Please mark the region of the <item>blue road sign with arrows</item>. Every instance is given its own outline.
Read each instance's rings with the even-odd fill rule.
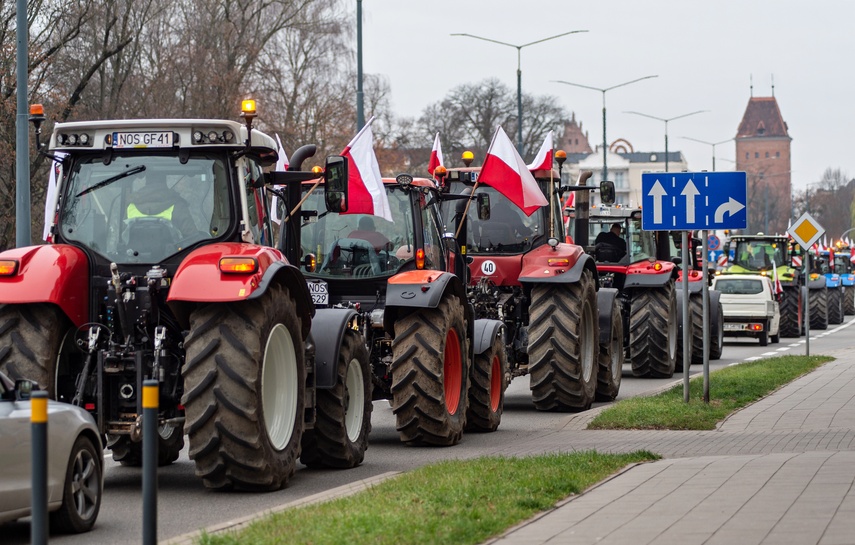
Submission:
[[[682,172],[678,173],[642,173],[642,230],[653,230],[743,229],[747,227],[747,185],[745,172]]]

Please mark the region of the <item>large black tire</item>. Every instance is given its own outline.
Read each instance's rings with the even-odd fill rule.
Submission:
[[[220,303],[208,304],[194,311],[190,317],[190,332],[186,341],[186,362],[183,372],[185,391],[182,401],[185,407],[187,431],[190,443],[190,458],[195,461],[196,473],[207,487],[215,489],[274,490],[284,487],[294,473],[300,450],[306,404],[306,369],[303,338],[294,300],[285,286],[271,285],[261,299],[227,304]]]
[[[102,477],[102,461],[103,453],[97,450],[91,439],[85,436],[79,436],[72,447],[63,484],[61,508],[49,514],[49,522],[51,530],[61,533],[80,533],[88,531],[93,527],[99,512],[103,494]]]
[[[668,378],[674,375],[678,341],[677,314],[674,282],[670,281],[663,287],[654,289],[639,289],[633,291],[630,306],[630,359],[634,376],[643,377],[657,377]]]
[[[844,315],[855,315],[855,286],[844,286]]]
[[[613,301],[611,312],[611,329],[608,342],[599,344],[596,397],[596,401],[612,401],[618,396],[622,379],[622,369],[625,358],[623,322],[620,303],[617,297]]]
[[[395,338],[392,344],[393,355],[392,372],[392,407],[401,441],[405,443],[444,446],[454,445],[460,441],[465,427],[468,401],[468,368],[469,348],[463,303],[457,296],[446,296],[436,309],[419,309],[400,319],[394,324]]]
[[[689,309],[688,332],[684,333],[682,313],[682,301],[679,297],[676,301],[677,307],[677,322],[678,338],[676,348],[677,351],[674,366],[675,372],[683,372],[684,353],[683,349],[684,337],[688,337],[689,341],[689,364],[691,365],[694,354],[694,338],[699,335],[702,335],[702,325],[697,325],[693,315],[693,305],[692,298],[690,295],[689,302]],[[679,286],[675,294],[679,293]]]
[[[724,334],[723,329],[724,320],[723,315],[723,309],[721,303],[717,302],[714,306],[713,312],[717,315],[717,321],[715,320],[711,321],[710,349],[709,360],[717,360],[721,359],[723,350],[723,338]]]
[[[46,389],[50,398],[56,399],[56,364],[63,338],[72,325],[58,307],[48,304],[10,304],[0,306],[0,370],[13,380],[24,378],[37,382],[42,389]]]
[[[828,326],[828,289],[824,287],[820,289],[809,289],[810,320],[810,328],[813,330],[825,330]]]
[[[800,295],[801,291],[799,287],[785,287],[782,296],[780,304],[780,335],[784,337],[800,337],[802,329],[800,307]]]
[[[595,287],[592,273],[586,269],[576,284],[539,284],[532,287],[529,326],[529,369],[533,403],[538,410],[551,411],[579,411],[589,409],[595,398],[596,391],[599,344],[599,330]]]
[[[508,366],[506,350],[501,332],[493,338],[491,346],[481,354],[475,356],[473,367],[470,374],[469,403],[467,413],[466,431],[483,432],[493,432],[499,427],[503,413],[504,393],[507,386],[506,377]]]
[[[704,333],[703,322],[703,305],[702,294],[690,297],[690,317],[693,326],[691,364],[695,365],[703,363],[703,337]],[[709,339],[711,351],[714,340],[711,316],[709,321],[710,332]]]
[[[166,466],[177,460],[184,445],[184,436],[183,425],[176,427],[166,425],[158,427],[158,466]],[[142,443],[132,441],[128,435],[108,436],[107,446],[112,452],[113,460],[119,462],[124,466],[137,467],[142,467]]]
[[[332,389],[316,389],[316,407],[317,417],[314,429],[306,430],[303,436],[301,462],[309,467],[316,468],[326,467],[344,469],[356,467],[363,461],[371,426],[372,398],[371,371],[368,351],[361,336],[353,330],[346,330],[340,349],[337,367],[336,383]]]
[[[842,287],[831,289],[828,290],[828,324],[841,324],[844,320],[844,312],[843,291]]]

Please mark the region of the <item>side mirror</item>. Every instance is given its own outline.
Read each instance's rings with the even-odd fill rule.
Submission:
[[[490,198],[488,193],[479,193],[476,195],[477,205],[477,215],[479,220],[490,220]]]
[[[331,156],[326,158],[324,175],[325,189],[325,199],[326,207],[328,211],[337,213],[346,212],[348,208],[348,163],[346,158],[342,156]]]
[[[602,203],[608,205],[612,205],[615,201],[615,189],[614,182],[605,180],[600,182],[600,198]]]
[[[682,258],[680,257],[676,257],[676,256],[671,258],[671,262],[675,264],[676,265],[681,265],[682,263]]]
[[[18,395],[18,399],[23,400],[29,400],[33,391],[37,389],[36,384],[32,381],[28,379],[17,379],[15,382],[15,389]]]

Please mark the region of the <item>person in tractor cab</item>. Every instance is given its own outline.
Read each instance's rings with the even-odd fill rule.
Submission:
[[[764,269],[771,269],[772,264],[764,246],[761,246],[755,250],[749,258],[748,261],[750,268],[755,270]]]
[[[360,218],[358,222],[358,228],[349,234],[347,238],[355,238],[368,241],[378,253],[382,251],[391,249],[391,241],[383,234],[377,231],[373,218],[367,215]]]
[[[598,234],[595,240],[598,261],[617,262],[621,260],[626,254],[626,243],[621,235],[622,223],[613,223],[609,231],[604,231]]]
[[[189,206],[179,193],[167,185],[165,173],[156,172],[146,172],[144,184],[141,189],[131,194],[126,212],[126,217],[130,226],[134,220],[150,218],[165,220],[170,223],[180,234],[181,238],[191,237],[199,232],[191,215]]]

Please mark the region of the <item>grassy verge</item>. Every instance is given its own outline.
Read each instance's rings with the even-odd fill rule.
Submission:
[[[690,403],[683,402],[683,384],[655,396],[647,397],[638,397],[620,401],[602,412],[589,424],[588,429],[659,429],[682,430],[713,430],[716,424],[732,412],[753,402],[833,358],[825,356],[784,356],[759,360],[721,369],[710,373],[710,404],[703,403],[703,380],[697,379],[690,380]]]
[[[553,454],[524,458],[489,457],[465,461],[450,461],[429,465],[389,480],[356,495],[313,506],[286,511],[258,521],[239,533],[203,536],[199,542],[205,545],[224,544],[321,544],[328,543],[415,544],[477,544],[550,507],[563,498],[582,491],[631,463],[659,459],[656,455],[643,451],[628,454],[614,455],[591,452]]]

